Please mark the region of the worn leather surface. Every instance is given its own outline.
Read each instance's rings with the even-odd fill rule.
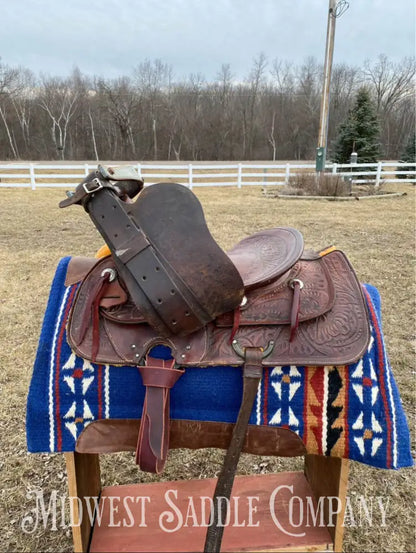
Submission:
[[[369,340],[369,330],[367,309],[359,282],[345,255],[339,251],[333,251],[321,258],[300,261],[287,273],[272,283],[247,291],[247,305],[241,309],[240,324],[235,336],[242,347],[265,347],[270,341],[274,341],[273,351],[262,363],[267,366],[293,364],[340,365],[353,363],[363,355]],[[97,362],[125,365],[137,365],[154,345],[162,343],[170,347],[179,366],[243,365],[243,361],[230,346],[233,314],[222,316],[189,336],[172,336],[161,338],[157,332],[144,321],[137,309],[127,304],[100,311],[100,339]],[[85,359],[91,359],[92,345],[92,328],[82,336],[82,322],[91,317],[87,309],[89,294],[104,268],[113,267],[113,260],[109,257],[98,262],[83,281],[78,291],[68,324],[68,341],[76,353]],[[304,284],[300,298],[299,327],[290,343],[290,315],[293,291],[290,285],[291,278],[300,278]]]
[[[246,291],[254,287],[259,287],[275,280],[289,270],[302,255],[304,244],[302,234],[295,229],[287,227],[278,227],[260,231],[242,240],[227,253],[230,258],[240,273]]]
[[[202,327],[219,315],[238,306],[243,296],[244,288],[240,275],[233,263],[217,244],[208,229],[200,202],[187,187],[174,183],[159,183],[142,190],[135,202],[127,204],[107,189],[100,190],[88,203],[88,213],[110,249],[117,269],[129,292],[132,302],[140,308],[147,322],[160,336],[177,335],[187,335]]]
[[[80,282],[97,263],[97,259],[87,257],[75,256],[72,257],[68,266],[65,281],[65,286],[70,286]]]
[[[76,451],[80,453],[112,453],[122,451],[135,451],[140,427],[141,421],[136,419],[104,419],[91,422],[82,432],[77,439]],[[230,423],[211,422],[207,421],[171,420],[170,425],[169,449],[186,448],[190,449],[211,448],[228,449],[234,425]],[[280,456],[301,456],[306,454],[306,449],[300,437],[290,429],[278,427],[249,425],[243,446],[243,452],[261,455]]]

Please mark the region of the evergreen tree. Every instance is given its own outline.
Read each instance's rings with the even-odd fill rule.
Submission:
[[[380,129],[375,106],[372,101],[369,92],[366,88],[360,88],[357,93],[356,99],[352,108],[349,112],[346,120],[340,125],[334,151],[334,161],[338,163],[349,163],[351,154],[354,150],[358,155],[358,163],[369,163],[376,162],[380,154],[379,143],[379,139]]]
[[[401,158],[400,162],[407,162],[416,163],[416,135],[413,131],[409,137],[409,138]],[[415,171],[416,167],[414,166],[398,166],[396,170],[403,171]],[[404,179],[408,177],[414,178],[414,175],[401,174],[396,177]]]

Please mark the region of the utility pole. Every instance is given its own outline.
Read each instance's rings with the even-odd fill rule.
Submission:
[[[324,72],[324,79],[321,102],[320,119],[318,142],[318,146],[316,154],[316,172],[325,172],[327,141],[328,130],[329,102],[331,77],[335,34],[337,0],[329,0],[329,6],[327,28],[325,59]]]

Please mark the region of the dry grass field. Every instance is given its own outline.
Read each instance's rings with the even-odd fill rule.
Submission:
[[[23,517],[33,507],[33,501],[25,496],[29,490],[36,489],[66,491],[65,465],[63,455],[33,455],[26,452],[25,429],[25,406],[28,387],[50,285],[58,260],[65,255],[92,255],[103,243],[85,212],[77,207],[60,211],[57,206],[64,194],[62,189],[29,190],[25,189],[1,189],[0,194],[0,287],[1,477],[1,515],[0,551],[72,551],[71,531],[59,528],[55,531],[39,529],[32,534],[24,534],[20,525]],[[203,205],[210,230],[225,250],[242,238],[258,230],[275,226],[294,226],[304,234],[306,247],[318,249],[333,243],[345,251],[354,265],[361,281],[376,285],[382,295],[384,332],[389,354],[409,422],[413,425],[415,406],[414,398],[415,368],[415,280],[414,276],[415,218],[415,189],[410,185],[397,184],[393,189],[406,190],[408,195],[401,198],[361,202],[289,201],[262,197],[260,188],[207,188],[194,190]],[[415,551],[414,532],[415,490],[413,470],[386,471],[351,462],[349,493],[389,498],[386,527],[379,527],[380,517],[374,512],[373,527],[367,525],[345,528],[345,551]],[[171,453],[163,479],[202,477],[212,477],[218,472],[222,455],[214,450],[191,452],[179,450]],[[137,471],[130,453],[102,457],[104,484],[151,481],[157,478]],[[266,458],[245,455],[240,464],[240,473],[259,473],[301,467],[301,461]]]

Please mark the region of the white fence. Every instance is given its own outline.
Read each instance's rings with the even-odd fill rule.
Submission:
[[[250,185],[275,186],[287,184],[291,176],[302,173],[315,171],[315,163],[287,163],[283,164],[273,163],[189,163],[183,164],[163,162],[157,163],[131,163],[144,179],[146,185],[166,180],[184,184],[191,188],[205,186],[235,186],[239,188]],[[96,168],[96,163],[51,163],[47,164],[37,163],[0,163],[0,187],[43,188],[57,187],[74,188],[88,173]],[[337,174],[350,179],[357,184],[369,182],[378,187],[382,182],[397,183],[416,183],[416,163],[380,162],[364,164],[326,164],[327,173]],[[399,169],[400,165],[407,167],[405,171]],[[397,180],[398,174],[407,177]]]

